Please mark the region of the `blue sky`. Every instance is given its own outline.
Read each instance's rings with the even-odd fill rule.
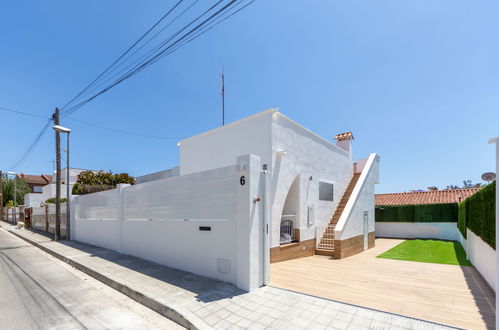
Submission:
[[[381,182],[376,192],[395,192],[461,183],[464,178],[479,182],[482,172],[494,170],[493,147],[486,144],[488,137],[499,136],[499,41],[499,1],[335,1],[257,0],[254,4],[201,37],[77,111],[72,117],[108,127],[147,134],[183,138],[220,126],[220,74],[223,66],[226,74],[226,121],[230,122],[272,107],[278,107],[284,114],[326,138],[351,129],[355,134],[354,156],[362,159],[373,151],[381,155]],[[61,106],[92,80],[169,8],[174,1],[54,1],[5,1],[0,12],[0,106],[49,116],[56,106]],[[72,128],[72,163],[75,167],[108,170],[140,175],[178,165],[176,140],[153,139],[117,134],[66,119],[61,123]],[[1,111],[0,148],[0,169],[9,170],[43,125],[43,120]],[[28,173],[51,173],[54,148],[53,133],[49,132],[18,170]]]

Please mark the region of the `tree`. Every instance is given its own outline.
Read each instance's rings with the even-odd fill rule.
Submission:
[[[14,199],[14,179],[6,177],[8,176],[4,174],[3,183],[3,202],[5,207],[9,201]],[[24,198],[25,194],[30,193],[30,189],[26,182],[20,178],[16,176],[16,199],[17,205],[24,205]]]
[[[91,171],[83,171],[78,176],[77,182],[74,184],[72,192],[73,195],[82,195],[102,191],[116,188],[116,185],[121,183],[130,184],[135,184],[135,178],[130,176],[126,173],[114,174],[111,171],[107,172],[101,171],[97,172]]]

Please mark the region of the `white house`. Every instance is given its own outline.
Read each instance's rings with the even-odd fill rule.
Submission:
[[[72,237],[77,240],[113,249],[173,267],[232,283],[246,291],[267,284],[269,263],[316,254],[332,255],[336,258],[344,258],[374,246],[374,186],[378,180],[379,158],[375,153],[355,164],[352,160],[352,132],[337,135],[334,142],[323,138],[291,120],[276,110],[271,109],[178,142],[180,157],[179,168],[160,175],[146,176],[142,182],[133,186],[120,185],[117,189],[76,197],[73,207]]]
[[[46,184],[38,188],[41,190],[37,193],[29,193],[25,195],[25,207],[38,207],[48,199],[56,197],[56,177],[55,172],[51,177],[51,183]],[[77,180],[80,173],[86,171],[85,169],[69,168],[70,179],[69,177],[70,185],[70,191],[72,191],[72,187]],[[67,168],[63,168],[61,171],[61,198],[67,198],[66,177],[67,179]]]

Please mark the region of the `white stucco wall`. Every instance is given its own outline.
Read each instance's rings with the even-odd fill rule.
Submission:
[[[379,180],[379,156],[376,154],[371,154],[362,172],[338,223],[335,229],[335,237],[342,240],[360,235],[364,233],[364,211],[368,211],[368,232],[375,231],[375,215],[374,211],[375,205],[375,185]]]
[[[129,220],[123,222],[123,253],[135,256],[179,269],[236,284],[236,230],[237,224],[235,220],[215,221],[217,220],[203,221],[164,220],[158,221],[151,221]],[[219,262],[228,264],[227,274],[219,271],[218,266]],[[212,231],[200,231],[199,226],[210,226]]]
[[[458,240],[464,248],[467,254],[467,256],[473,265],[480,273],[491,287],[496,291],[496,251],[493,249],[485,242],[471,231],[467,228],[467,239],[463,238],[460,231]]]
[[[127,187],[121,185],[113,190],[75,197],[73,202],[72,223],[72,237],[77,240],[139,257],[171,267],[229,282],[244,290],[250,291],[262,285],[264,280],[263,247],[264,240],[269,237],[263,231],[262,202],[254,199],[265,191],[265,180],[261,180],[261,162],[257,155],[246,155],[233,160],[235,165]],[[241,185],[240,176],[246,177],[245,183]],[[203,230],[199,227],[210,227],[210,230]]]
[[[24,195],[24,205],[27,207],[38,207],[46,200],[41,200],[43,199],[43,195],[40,193],[29,193]]]
[[[417,222],[413,223],[409,222],[375,222],[376,237],[403,238],[428,238],[448,240],[459,240],[460,234],[455,222]]]
[[[237,206],[236,195],[236,190],[239,179],[239,170],[235,164],[230,166],[144,183],[124,188],[124,215],[127,220],[148,219],[235,219]],[[236,163],[235,157],[232,163]]]
[[[180,174],[183,175],[232,165],[238,156],[246,154],[253,154],[260,157],[262,164],[269,164],[270,160],[270,128],[272,115],[276,110],[268,110],[254,115],[184,140],[179,142],[180,156]]]
[[[315,226],[326,226],[353,176],[353,167],[350,154],[339,148],[335,144],[320,137],[276,111],[273,116],[271,131],[272,144],[271,181],[271,247],[278,246],[280,237],[280,222],[284,209],[285,202],[294,180],[298,177],[299,183],[299,197],[300,205],[296,208],[299,212],[296,216],[297,226],[300,230],[300,240],[306,240],[315,238]],[[319,201],[318,187],[320,180],[334,184],[334,194],[333,201]],[[307,225],[307,215],[309,206],[314,207],[314,225]],[[292,198],[296,201],[296,195]],[[286,151],[283,155],[281,151]]]
[[[48,184],[42,187],[42,192],[41,196],[42,202],[45,202],[47,199],[56,197],[56,184]],[[65,184],[61,184],[61,198],[66,198],[67,194],[66,195],[67,188]],[[70,194],[71,194],[73,186],[73,184],[70,184]]]

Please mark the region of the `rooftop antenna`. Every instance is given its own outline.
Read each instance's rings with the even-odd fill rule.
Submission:
[[[222,126],[224,126],[225,122],[225,94],[224,77],[224,68],[223,66],[222,71],[221,77],[222,81],[221,93],[222,99]]]

